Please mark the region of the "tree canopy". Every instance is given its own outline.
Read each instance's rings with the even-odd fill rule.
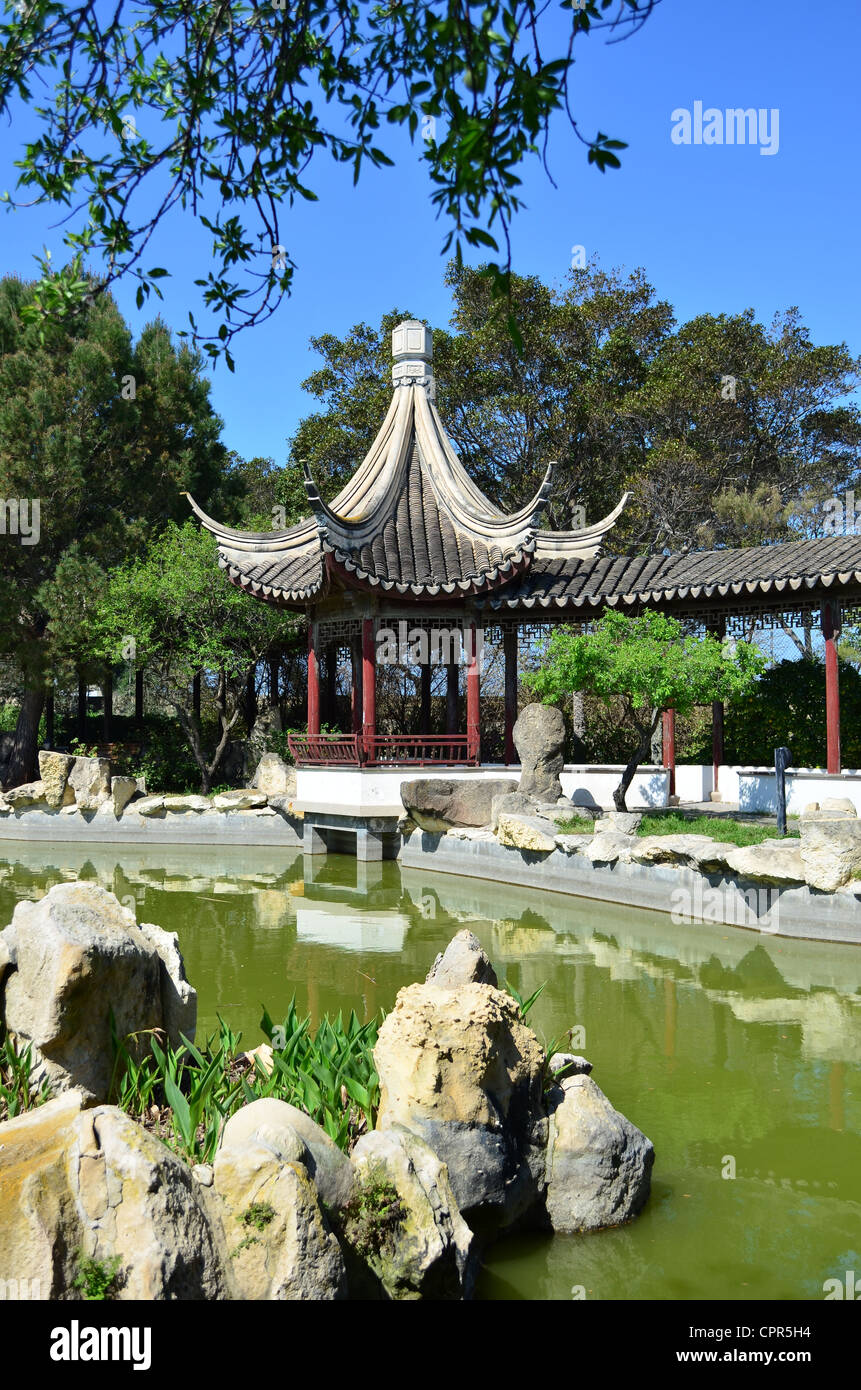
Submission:
[[[715,700],[730,701],[750,693],[766,662],[757,647],[750,643],[720,640],[711,635],[686,635],[679,620],[647,608],[633,617],[609,609],[589,631],[579,634],[564,626],[554,630],[546,645],[539,670],[526,674],[523,681],[546,703],[553,703],[581,689],[606,701],[621,695],[627,722],[632,731],[633,751],[614,795],[616,810],[626,810],[626,794],[639,764],[645,759],[663,708],[674,708],[680,715],[690,713],[694,706]]]
[[[213,357],[226,354],[233,334],[269,315],[292,284],[294,269],[281,216],[299,199],[317,200],[310,174],[314,157],[326,152],[359,179],[363,166],[393,165],[391,133],[401,128],[422,142],[434,206],[444,219],[444,248],[470,246],[505,252],[491,267],[496,291],[505,287],[510,222],[520,206],[520,165],[529,156],[546,162],[549,126],[556,112],[567,119],[597,170],[618,167],[624,143],[601,132],[583,134],[572,106],[571,83],[575,54],[591,31],[609,30],[615,40],[641,27],[661,0],[466,0],[397,0],[359,5],[352,0],[223,0],[206,7],[189,0],[77,0],[6,0],[7,22],[0,27],[0,115],[45,83],[50,97],[32,110],[39,132],[22,149],[20,182],[29,199],[64,205],[70,212],[65,242],[78,259],[56,276],[48,264],[31,312],[44,324],[63,303],[86,294],[80,257],[99,256],[100,289],[124,275],[137,278],[139,306],[170,270],[147,264],[146,247],[157,225],[174,214],[191,215],[212,235],[213,264],[196,283],[218,327],[199,330],[193,313],[189,323]]]
[[[555,463],[549,522],[560,530],[601,519],[628,489],[635,495],[607,542],[610,549],[631,550],[757,544],[821,534],[826,522],[824,499],[857,484],[861,467],[861,410],[848,396],[857,385],[861,366],[844,344],[815,344],[794,307],[764,326],[750,310],[734,315],[702,315],[679,327],[671,304],[659,297],[644,271],[573,270],[565,284],[553,289],[534,276],[512,275],[512,295],[523,341],[520,352],[494,313],[492,288],[481,270],[451,264],[448,275],[454,299],[451,327],[434,329],[434,366],[439,410],[461,458],[477,483],[504,509],[519,507],[537,489],[549,460]],[[303,384],[321,406],[302,420],[291,442],[293,464],[279,481],[279,497],[291,519],[307,511],[297,460],[307,461],[328,497],[343,484],[373,440],[390,397],[390,330],[409,313],[393,309],[374,327],[361,322],[342,338],[327,333],[310,341],[324,362]]]

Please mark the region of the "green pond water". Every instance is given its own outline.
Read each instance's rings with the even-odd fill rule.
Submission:
[[[6,844],[0,851],[0,925],[10,919],[16,900],[39,897],[56,882],[83,876],[134,902],[138,918],[178,932],[190,979],[199,992],[199,1037],[213,1030],[219,1013],[254,1047],[263,1003],[278,1020],[295,994],[299,1008],[314,1015],[353,1008],[361,1018],[392,1005],[400,986],[424,977],[435,955],[464,924],[476,933],[498,969],[524,995],[547,983],[529,1019],[545,1042],[576,1026],[585,1031],[576,1048],[594,1061],[594,1077],[615,1105],[651,1137],[657,1152],[651,1201],[640,1219],[625,1228],[588,1237],[514,1238],[491,1251],[478,1291],[486,1298],[567,1299],[581,1286],[589,1299],[823,1299],[823,1281],[861,1268],[861,948],[790,940],[726,927],[674,926],[668,916],[519,888],[334,856],[311,861],[282,850],[199,848],[163,851]]]

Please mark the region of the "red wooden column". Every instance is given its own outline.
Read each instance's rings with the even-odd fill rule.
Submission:
[[[307,704],[308,736],[318,736],[320,732],[320,690],[319,667],[317,649],[317,624],[310,620],[308,630],[308,662],[307,685]]]
[[[504,661],[504,759],[507,766],[516,763],[517,757],[514,741],[513,732],[517,716],[518,690],[518,633],[514,631],[505,631],[503,639]]]
[[[351,641],[351,730],[353,734],[358,735],[362,733],[362,698],[363,676],[362,643],[360,637],[354,636]]]
[[[822,631],[825,642],[827,774],[838,774],[841,769],[839,677],[837,644],[841,627],[841,615],[839,606],[831,600],[822,605],[821,616]]]
[[[467,754],[470,761],[480,762],[480,692],[476,630],[474,623],[468,630],[467,673]]]
[[[672,707],[663,711],[662,718],[663,753],[663,767],[670,769],[669,788],[670,797],[675,795],[675,769],[676,765],[675,752],[675,711]]]
[[[363,737],[367,741],[365,751],[367,756],[373,757],[373,739],[376,733],[376,666],[375,623],[373,618],[364,618],[362,629],[362,681]]]

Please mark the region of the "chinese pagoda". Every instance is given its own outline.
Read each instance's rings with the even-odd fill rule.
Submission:
[[[329,504],[324,502],[307,466],[304,470],[310,517],[285,530],[250,534],[221,526],[191,501],[195,513],[217,540],[219,562],[233,584],[264,602],[308,615],[307,736],[290,738],[297,764],[308,766],[479,765],[481,758],[480,686],[477,632],[489,633],[504,649],[505,762],[516,762],[512,733],[517,713],[518,635],[526,629],[535,638],[556,622],[593,622],[607,606],[633,613],[647,606],[672,613],[718,634],[755,617],[800,624],[815,613],[826,643],[827,772],[840,772],[837,642],[843,608],[861,605],[861,536],[846,535],[771,546],[671,554],[601,556],[603,543],[626,504],[628,493],[603,521],[568,532],[541,528],[550,490],[550,467],[536,495],[518,511],[506,515],[476,486],[458,459],[435,406],[431,330],[417,321],[406,321],[393,330],[393,397],[375,441],[349,482]],[[378,733],[376,723],[376,667],[380,634],[408,623],[411,643],[424,632],[443,650],[439,634],[458,634],[467,653],[465,732],[459,728],[459,671],[456,661],[447,661],[446,734],[430,734],[431,663],[421,665],[421,727],[419,735]],[[351,654],[351,731],[339,737],[321,734],[321,656],[332,672],[338,652]],[[714,707],[714,777],[722,760],[722,709]],[[673,766],[672,722],[665,723],[665,762]]]

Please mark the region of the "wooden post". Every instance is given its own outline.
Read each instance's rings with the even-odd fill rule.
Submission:
[[[373,618],[364,618],[362,629],[362,694],[363,722],[362,727],[363,737],[366,741],[365,752],[367,757],[372,758],[374,753],[373,742],[376,732],[376,667],[375,622]]]
[[[459,666],[455,663],[448,663],[447,668],[446,691],[446,734],[453,735],[458,734],[459,716]]]
[[[467,754],[470,761],[480,762],[480,691],[476,629],[473,623],[469,629],[469,639],[467,657]]]
[[[841,627],[841,615],[839,607],[835,602],[829,601],[822,605],[821,616],[822,631],[825,642],[826,711],[827,774],[839,774],[841,767],[839,676],[837,645]]]
[[[675,711],[672,707],[663,711],[662,718],[663,746],[663,766],[670,770],[669,787],[669,796],[675,796],[675,770],[676,766],[675,753]]]
[[[320,691],[318,658],[316,649],[317,635],[317,624],[313,621],[309,621],[308,634],[307,708],[308,736],[318,736],[320,732]]]
[[[504,759],[506,766],[516,763],[517,757],[513,734],[514,727],[517,717],[518,693],[518,633],[514,631],[505,631],[503,640],[504,660]]]
[[[142,669],[135,671],[135,722],[139,724],[142,722],[144,715],[144,671]]]
[[[87,680],[79,674],[78,687],[77,716],[77,736],[79,740],[85,741],[86,735],[87,700]]]
[[[248,731],[250,733],[256,721],[258,707],[257,703],[256,682],[256,667],[252,667],[248,674],[246,684],[246,704]]]
[[[432,668],[429,664],[425,664],[421,666],[420,707],[420,731],[423,737],[429,735],[431,731],[431,684]]]
[[[201,692],[202,684],[201,673],[197,672],[193,677],[192,690],[192,697],[193,713],[199,722],[201,715]]]
[[[354,635],[351,641],[351,729],[353,734],[360,735],[362,731],[362,696],[363,678],[362,643],[359,635]]]
[[[54,688],[53,683],[48,686],[46,697],[45,709],[46,729],[46,746],[51,750],[54,746],[55,712],[55,705]]]
[[[103,739],[105,743],[110,743],[112,738],[113,690],[113,680],[112,673],[108,673],[104,678],[102,683],[103,701]]]

